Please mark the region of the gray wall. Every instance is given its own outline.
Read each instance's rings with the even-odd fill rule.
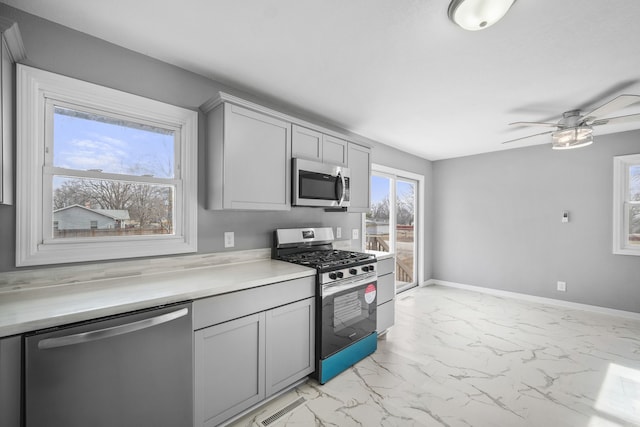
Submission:
[[[640,131],[598,136],[593,145],[576,150],[553,151],[548,144],[524,148],[433,162],[434,193],[433,278],[442,280],[630,311],[640,312],[640,257],[612,255],[612,218],[613,156],[640,153]],[[555,291],[558,280],[567,282],[567,293]],[[563,210],[570,211],[570,222],[564,225],[560,219]]]
[[[322,124],[322,119],[297,110],[281,102],[245,92],[240,88],[229,88],[223,84],[92,37],[23,12],[0,3],[0,15],[18,22],[27,53],[25,64],[143,96],[194,110],[221,90],[277,109],[285,113]],[[353,213],[326,213],[322,209],[306,208],[295,208],[288,212],[222,212],[205,210],[204,156],[199,156],[199,180],[198,245],[200,253],[223,251],[223,232],[235,231],[235,250],[272,247],[272,233],[275,228],[306,226],[339,226],[343,228],[343,237],[349,237],[351,228],[361,228],[361,215]],[[15,270],[15,206],[0,206],[0,238],[2,242],[0,249],[0,272]],[[427,169],[430,162],[392,149],[395,163],[400,164],[404,161],[419,169]],[[204,116],[200,114],[199,151],[205,150]],[[362,142],[374,143],[361,137],[353,136]],[[327,127],[346,133],[341,129],[328,125]],[[385,146],[376,145],[375,150]],[[357,246],[361,241],[354,241]]]

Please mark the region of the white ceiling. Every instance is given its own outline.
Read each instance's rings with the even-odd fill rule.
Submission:
[[[557,121],[563,111],[579,108],[589,110],[622,93],[640,94],[640,0],[518,0],[502,21],[483,31],[467,32],[447,20],[448,0],[83,0],[1,0],[17,8],[236,87],[312,113],[340,127],[431,160],[447,158],[550,142],[548,135],[506,145],[500,142],[547,129],[508,127],[512,121]],[[640,127],[640,121],[634,127],[613,125],[596,128],[595,135]],[[619,115],[640,112],[639,107],[629,107]]]

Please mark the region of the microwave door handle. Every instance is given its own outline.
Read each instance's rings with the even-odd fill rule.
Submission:
[[[345,179],[341,172],[337,176],[339,180],[336,183],[336,197],[339,198],[338,205],[341,206],[344,200],[346,193],[346,188]]]

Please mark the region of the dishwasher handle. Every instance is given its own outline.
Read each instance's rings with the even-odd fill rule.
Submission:
[[[84,343],[108,338],[144,329],[168,322],[179,318],[188,314],[188,308],[183,308],[179,310],[150,318],[112,327],[87,332],[52,338],[43,339],[38,342],[38,349],[43,350]]]

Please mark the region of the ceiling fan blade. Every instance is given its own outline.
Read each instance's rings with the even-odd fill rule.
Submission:
[[[589,121],[597,119],[598,117],[605,116],[610,113],[620,109],[622,109],[635,103],[640,102],[640,95],[621,95],[595,109],[586,115],[582,120],[583,123]]]
[[[548,131],[546,132],[540,133],[514,139],[502,142],[502,144],[505,144],[521,140],[538,136],[550,134],[554,132],[555,131]]]
[[[531,122],[517,121],[519,122],[515,122],[509,123],[510,127],[511,125],[518,126],[546,126],[557,127],[558,125],[557,123],[543,122]]]
[[[619,116],[606,119],[599,119],[594,121],[589,125],[596,126],[610,124],[623,123],[627,122],[640,121],[640,114],[633,114],[631,115]]]

